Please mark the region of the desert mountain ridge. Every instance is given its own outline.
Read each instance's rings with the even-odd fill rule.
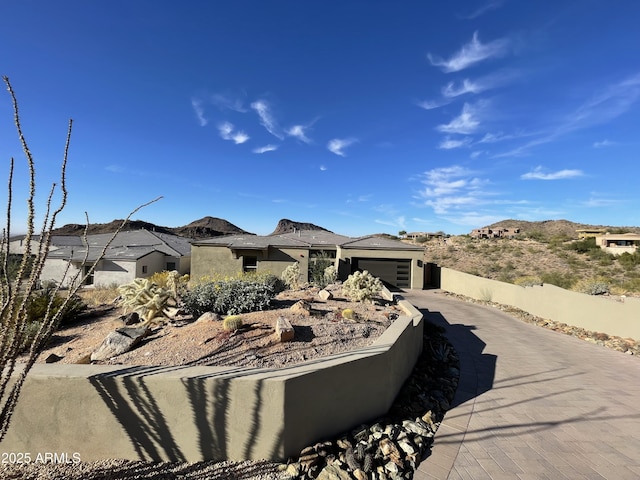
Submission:
[[[599,229],[619,233],[620,231],[640,233],[640,227],[633,226],[623,227],[592,225],[563,220],[525,221],[521,220],[507,219],[483,227],[494,230],[505,228],[518,228],[523,235],[539,234],[545,237],[556,237],[577,238],[576,229]],[[224,235],[239,234],[252,234],[226,220],[215,217],[207,216],[180,227],[171,227],[161,226],[141,220],[129,220],[123,231],[128,231],[142,229],[181,236],[194,239],[210,238]],[[330,232],[330,230],[309,222],[299,222],[288,219],[281,219],[274,230],[270,235],[275,235],[293,232],[297,230],[316,230]],[[120,225],[123,220],[114,220],[108,223],[98,224],[90,224],[88,228],[88,234],[113,233]],[[76,224],[68,224],[53,230],[54,235],[82,235],[86,225]],[[386,236],[390,234],[379,233],[375,236]]]
[[[129,220],[122,231],[129,231],[143,229],[156,232],[181,236],[194,239],[208,238],[226,235],[239,234],[253,234],[225,220],[211,216],[207,216],[180,227],[166,227],[140,220]],[[271,235],[293,232],[297,230],[313,230],[330,231],[322,227],[306,222],[298,222],[287,219],[281,219]],[[87,231],[88,235],[111,233],[116,231],[123,221],[117,219],[107,223],[101,223],[89,224]],[[53,235],[83,235],[86,226],[79,224],[68,224],[53,230]]]

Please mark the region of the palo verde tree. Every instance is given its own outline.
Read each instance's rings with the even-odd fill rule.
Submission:
[[[0,442],[5,436],[23,384],[38,355],[46,345],[58,326],[67,306],[87,277],[92,274],[96,261],[87,272],[82,267],[73,275],[70,261],[62,279],[50,292],[49,302],[37,333],[32,337],[27,336],[28,318],[27,306],[30,298],[38,288],[39,280],[50,246],[52,233],[57,218],[67,204],[66,170],[73,120],[69,121],[60,170],[60,183],[51,185],[44,208],[44,218],[39,236],[35,235],[36,210],[35,205],[36,185],[35,162],[22,130],[17,99],[9,79],[3,77],[12,102],[15,127],[24,153],[28,169],[27,230],[24,240],[25,250],[16,275],[9,276],[9,246],[11,227],[14,163],[13,157],[9,163],[6,221],[0,240],[0,260],[4,262],[0,272]],[[111,239],[113,240],[133,214],[145,206],[158,200],[158,198],[133,210],[122,223]],[[58,289],[68,279],[71,286],[64,294]],[[18,357],[26,348],[27,354],[23,364],[18,363]],[[55,300],[62,295],[64,299],[59,308],[53,308]],[[102,250],[101,259],[110,244],[111,240]],[[32,241],[37,239],[37,247],[32,247]]]

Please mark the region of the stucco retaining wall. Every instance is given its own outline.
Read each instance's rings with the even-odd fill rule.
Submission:
[[[566,290],[550,284],[530,287],[524,287],[479,277],[446,268],[441,268],[441,281],[440,286],[443,290],[481,300],[486,300],[515,307],[537,316],[593,331],[626,338],[640,339],[640,298],[626,298],[618,300],[606,297],[589,295]]]
[[[262,459],[284,460],[317,441],[333,436],[386,413],[402,385],[411,372],[422,349],[423,322],[421,313],[405,300],[399,300],[405,314],[398,318],[372,346],[280,369],[258,369],[223,367],[145,367],[38,364],[33,367],[24,386],[7,435],[2,442],[2,452],[29,452],[34,459],[39,452],[78,453],[83,461],[111,458],[165,461],[182,461]]]

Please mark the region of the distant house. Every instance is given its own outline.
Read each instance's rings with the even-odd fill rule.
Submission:
[[[579,239],[583,239],[595,237],[602,235],[607,232],[606,231],[605,229],[576,229],[576,233],[577,233]]]
[[[440,238],[444,237],[444,233],[439,232],[435,233],[429,232],[410,232],[405,234],[402,238],[404,238],[412,240],[416,240],[420,238],[424,238],[428,239],[435,238]]]
[[[214,274],[231,275],[241,272],[268,272],[280,276],[286,267],[298,261],[304,280],[308,279],[310,263],[314,262],[314,257],[322,252],[332,260],[337,267],[340,279],[345,279],[349,274],[358,270],[366,270],[390,285],[401,288],[423,289],[423,262],[424,248],[394,240],[372,236],[352,238],[325,231],[311,230],[299,230],[295,232],[268,236],[248,235],[231,235],[192,242],[192,265],[191,276],[196,280]]]
[[[615,255],[619,255],[626,252],[629,253],[635,253],[640,244],[640,234],[633,233],[615,234],[606,233],[601,235],[597,235],[595,238],[596,245],[607,252]]]
[[[41,281],[52,280],[58,282],[65,276],[63,284],[67,284],[82,269],[82,277],[95,264],[94,273],[83,282],[87,285],[120,285],[131,282],[136,278],[143,278],[164,270],[175,270],[182,274],[189,274],[191,266],[191,239],[142,229],[140,230],[120,232],[105,251],[105,246],[114,234],[96,234],[87,236],[87,244],[83,243],[83,238],[70,236],[66,244],[57,243],[51,247],[40,276]],[[64,275],[69,265],[68,274]],[[103,251],[104,255],[100,258]]]
[[[513,238],[520,232],[520,228],[512,228],[492,229],[485,227],[486,228],[475,229],[471,232],[470,236],[473,238]]]

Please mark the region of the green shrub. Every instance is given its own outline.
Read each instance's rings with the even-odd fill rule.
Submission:
[[[281,276],[281,278],[289,288],[295,290],[300,287],[300,280],[301,276],[299,263],[297,262],[293,264],[286,267]]]
[[[335,265],[331,265],[326,268],[325,269],[324,274],[325,286],[335,283],[337,281],[338,275],[337,269]]]
[[[333,260],[326,251],[322,251],[313,255],[309,263],[309,281],[320,288],[324,288],[327,284],[324,273],[326,269],[333,264]]]
[[[27,303],[27,318],[29,323],[39,322],[44,319],[48,308],[51,308],[51,316],[56,315],[65,301],[64,297],[55,294],[54,285],[50,284],[46,288],[39,290],[33,292]],[[78,295],[73,295],[69,300],[60,318],[60,325],[69,324],[83,311],[88,307]]]
[[[586,294],[591,295],[600,295],[609,294],[610,288],[610,284],[603,279],[586,279],[578,282],[573,288],[573,290]]]
[[[555,285],[561,288],[567,289],[571,289],[571,288],[575,282],[575,277],[570,274],[564,274],[560,272],[546,272],[541,275],[541,279],[543,283]]]
[[[383,287],[382,282],[365,270],[364,272],[357,271],[350,275],[343,284],[343,293],[349,298],[355,301],[370,301],[379,294]]]
[[[514,284],[517,285],[524,287],[529,287],[542,285],[542,281],[540,277],[534,276],[525,276],[517,278],[514,282]]]
[[[193,317],[198,317],[204,313],[211,312],[227,315],[232,315],[263,310],[269,307],[276,294],[275,282],[267,283],[258,279],[247,278],[243,279],[224,280],[204,283],[195,286],[183,296],[184,307]]]

